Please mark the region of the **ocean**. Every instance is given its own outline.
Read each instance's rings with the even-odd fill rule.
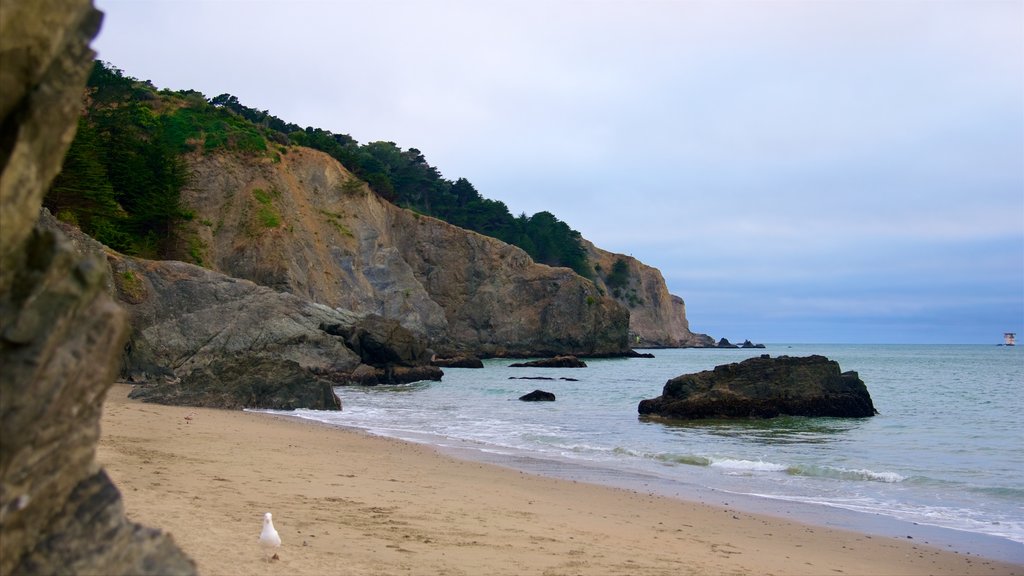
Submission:
[[[1009,561],[1024,562],[1024,347],[963,345],[780,345],[759,349],[654,349],[655,359],[587,359],[587,369],[511,368],[509,359],[487,359],[484,369],[446,369],[443,381],[394,386],[336,388],[343,405],[343,412],[297,410],[291,415],[430,445],[450,454],[547,475],[682,498],[864,532],[919,539],[937,546]],[[866,419],[784,417],[770,420],[703,421],[671,424],[642,420],[636,412],[640,399],[657,397],[668,378],[767,353],[773,356],[821,354],[860,374],[880,414]],[[538,388],[555,393],[556,402],[520,402],[517,397]],[[554,380],[528,380],[521,377],[546,377]]]

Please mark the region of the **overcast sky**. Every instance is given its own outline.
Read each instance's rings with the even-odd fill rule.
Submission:
[[[397,1],[95,0],[107,16],[95,46],[101,59],[162,88],[199,90],[209,97],[228,92],[287,121],[349,134],[361,143],[384,140],[419,149],[448,179],[468,178],[484,196],[505,202],[514,214],[549,210],[603,249],[632,255],[662,271],[672,292],[686,299],[691,329],[718,337],[759,342],[998,343],[1006,330],[1024,335],[1024,0],[574,1]]]

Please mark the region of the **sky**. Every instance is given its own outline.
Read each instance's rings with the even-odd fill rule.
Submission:
[[[107,17],[94,47],[100,59],[161,88],[201,90],[208,98],[224,93],[292,123],[348,134],[361,143],[383,140],[420,150],[451,181],[465,176],[484,197],[504,201],[514,214],[550,211],[601,248],[634,256],[662,271],[671,292],[685,299],[691,329],[714,337],[769,343],[1000,343],[1004,331],[1024,336],[1024,0],[612,0],[406,1],[288,0],[94,0]]]

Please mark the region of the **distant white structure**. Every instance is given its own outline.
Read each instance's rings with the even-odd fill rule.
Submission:
[[[1005,332],[1004,335],[1004,345],[1009,346],[1015,346],[1015,338],[1016,334],[1012,332]]]
[[[259,539],[262,546],[268,549],[275,549],[281,546],[281,539],[272,522],[272,514],[269,512],[265,512],[262,531]]]

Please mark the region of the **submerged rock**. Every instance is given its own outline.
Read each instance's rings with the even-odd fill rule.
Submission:
[[[510,364],[510,367],[537,367],[560,368],[585,368],[587,365],[576,357],[569,355],[557,356],[553,358],[543,359],[527,362]]]
[[[448,358],[433,358],[431,361],[431,365],[444,368],[446,367],[459,368],[484,368],[482,360],[474,356],[455,356]]]
[[[555,395],[551,392],[543,391],[538,389],[520,397],[519,400],[528,402],[535,401],[555,401],[556,399]]]
[[[795,357],[782,356],[774,359],[767,355],[717,367],[712,370],[680,376],[667,382],[660,397],[641,401],[638,407],[639,414],[678,419],[734,418],[768,418],[783,415],[847,417],[869,417],[877,414],[867,389],[855,371],[841,372],[838,363],[823,356]]]

